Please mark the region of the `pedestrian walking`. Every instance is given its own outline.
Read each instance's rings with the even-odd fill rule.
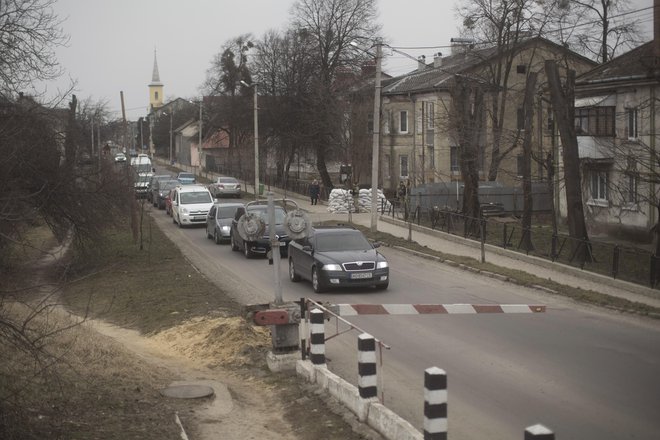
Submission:
[[[312,205],[317,205],[320,192],[320,187],[319,183],[315,178],[309,188],[310,196]]]

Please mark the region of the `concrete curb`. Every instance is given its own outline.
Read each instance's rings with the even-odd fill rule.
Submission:
[[[598,283],[615,287],[621,290],[655,299],[660,299],[660,291],[622,280],[609,277],[599,274],[575,268],[571,266],[512,251],[495,246],[486,244],[485,248],[487,252],[541,267],[547,267],[551,264],[559,272],[566,273],[571,275],[591,282]],[[412,229],[417,232],[437,237],[445,240],[476,249],[480,249],[480,243],[478,242],[444,232],[413,224],[411,224]],[[404,228],[408,228],[408,223],[400,220],[389,218],[382,215],[379,219],[387,223]],[[456,263],[450,260],[445,260],[439,259],[439,261],[456,266]],[[418,255],[427,257],[427,254],[417,252]],[[502,275],[494,274],[496,278],[502,279]],[[514,281],[507,277],[503,277],[510,281]],[[398,246],[397,249],[403,249]]]
[[[377,398],[369,399],[362,399],[357,388],[337,375],[329,371],[326,366],[315,366],[309,361],[298,360],[296,364],[296,371],[299,376],[325,390],[356,415],[360,422],[365,423],[388,440],[423,440],[423,434],[408,422],[378,402]]]

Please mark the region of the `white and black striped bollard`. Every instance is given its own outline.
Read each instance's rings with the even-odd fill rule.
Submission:
[[[447,379],[445,371],[437,367],[432,367],[425,370],[424,385],[424,396],[425,400],[424,405],[424,440],[447,440]]]
[[[377,371],[375,345],[375,338],[371,335],[367,333],[363,333],[358,336],[358,388],[360,397],[364,399],[377,397]]]
[[[543,425],[539,424],[535,424],[537,425],[530,426],[525,429],[524,440],[554,440],[555,438],[554,433],[549,429]]]
[[[324,323],[324,312],[317,308],[315,308],[310,313],[310,359],[313,365],[325,365],[325,346]]]

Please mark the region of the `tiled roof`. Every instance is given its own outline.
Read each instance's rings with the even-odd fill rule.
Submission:
[[[591,70],[576,78],[576,86],[585,85],[594,82],[602,82],[652,78],[657,77],[657,70],[656,63],[660,60],[656,60],[653,54],[653,41],[642,45]]]
[[[447,81],[452,78],[454,74],[462,72],[477,65],[493,55],[497,48],[492,47],[490,48],[475,50],[465,53],[455,54],[442,58],[442,65],[434,68],[432,64],[422,71],[417,70],[401,76],[393,78],[384,83],[383,94],[397,94],[411,92],[416,92],[446,87],[448,86]]]

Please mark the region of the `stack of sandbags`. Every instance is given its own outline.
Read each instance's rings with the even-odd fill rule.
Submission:
[[[355,212],[355,206],[354,208],[353,198],[350,191],[342,189],[335,188],[330,192],[328,199],[328,211],[332,213],[342,213]]]
[[[371,212],[372,191],[371,189],[359,189],[359,206],[361,211]],[[378,212],[382,212],[384,206],[386,212],[390,206],[390,202],[386,198],[382,190],[378,188],[377,193],[377,206],[376,208]]]

